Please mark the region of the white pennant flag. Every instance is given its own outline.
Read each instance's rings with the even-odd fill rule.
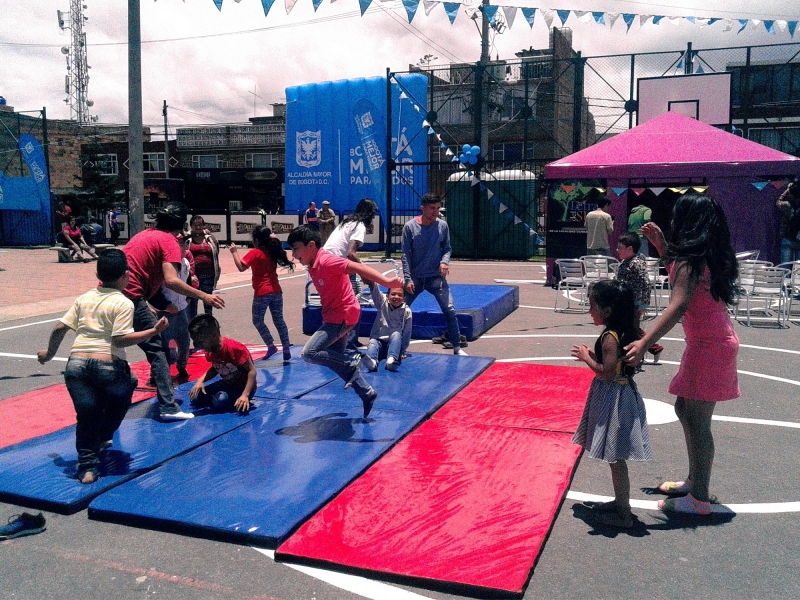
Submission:
[[[513,25],[517,11],[517,7],[511,6],[503,6],[502,8],[505,16],[508,28],[511,29]]]
[[[540,9],[541,14],[545,20],[548,30],[550,30],[554,18],[554,14],[552,10],[548,9]]]
[[[429,127],[430,125],[430,124],[427,120],[423,120],[422,122],[422,126],[425,127]]]
[[[724,32],[732,31],[733,25],[732,19],[727,19],[723,19],[724,25],[725,25],[723,31]]]
[[[682,17],[669,17],[668,19],[671,24],[675,26],[679,26],[681,21]]]
[[[431,11],[438,5],[440,4],[439,2],[435,2],[430,0],[423,0],[424,12],[425,10],[426,16],[429,16]]]
[[[490,200],[493,198],[494,194],[491,190],[487,188],[487,196]]]
[[[480,179],[475,175],[472,176],[471,186],[474,186],[480,183]]]
[[[446,155],[449,156],[454,156],[454,153],[448,148],[446,151]]]
[[[499,214],[501,214],[507,210],[507,208],[503,203],[499,203]]]
[[[299,0],[285,0],[286,15],[287,14],[288,15],[291,11],[297,2]]]
[[[783,20],[776,20],[775,22],[781,32],[782,33],[786,32],[788,25],[787,21]]]
[[[589,11],[580,11],[574,10],[573,12],[580,22],[587,23],[591,22],[593,19],[593,14]]]
[[[751,19],[750,22],[750,29],[753,30],[757,29],[758,25],[759,25],[763,22],[762,21],[757,19]]]
[[[666,189],[668,189],[665,187],[650,187],[649,189],[657,196],[658,196]]]
[[[613,29],[613,27],[615,23],[618,19],[620,15],[619,13],[606,13],[606,22],[608,25],[609,29]]]
[[[520,218],[516,216],[514,218],[514,223],[515,225],[520,223],[522,222]]]
[[[639,15],[639,17],[640,27],[644,26],[648,20],[653,16],[651,15]]]

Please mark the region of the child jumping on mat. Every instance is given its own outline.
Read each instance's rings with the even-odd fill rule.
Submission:
[[[346,347],[349,333],[359,321],[360,305],[350,284],[349,275],[354,273],[390,288],[403,287],[403,281],[397,277],[389,278],[366,266],[332,254],[320,248],[321,238],[318,230],[305,225],[292,230],[287,241],[292,249],[293,257],[306,267],[319,295],[322,307],[322,326],[312,336],[303,349],[302,356],[305,361],[330,368],[345,381],[345,390],[352,386],[362,400],[364,419],[369,415],[378,394],[361,376],[360,367],[362,360],[369,370],[375,367],[373,359],[355,352],[347,352]]]
[[[398,370],[401,360],[410,344],[412,329],[412,311],[405,303],[405,293],[403,288],[390,288],[385,296],[382,292],[378,284],[367,279],[363,279],[364,283],[370,286],[372,301],[377,310],[377,314],[370,333],[370,338],[365,354],[375,362],[373,370],[377,370],[377,364],[381,359],[386,358],[385,369],[394,372]]]
[[[196,347],[205,351],[205,358],[211,365],[207,372],[196,382],[189,392],[190,402],[194,408],[212,408],[219,411],[228,411],[234,409],[240,412],[247,412],[250,407],[250,401],[256,389],[256,370],[249,351],[244,345],[236,341],[222,336],[219,323],[212,315],[203,314],[196,317],[189,323],[189,332]],[[207,386],[205,382],[214,378],[218,374],[222,379]]]
[[[265,360],[278,352],[274,339],[265,322],[266,310],[270,310],[271,316],[281,342],[284,364],[288,364],[291,359],[290,345],[288,328],[283,317],[283,296],[277,273],[278,266],[284,267],[292,271],[295,267],[283,248],[281,241],[271,236],[271,230],[265,226],[257,226],[253,232],[254,249],[249,251],[242,259],[238,254],[238,246],[231,244],[230,249],[235,263],[240,273],[252,267],[252,282],[254,290],[254,297],[252,305],[252,321],[267,347],[267,351],[263,358]]]
[[[635,307],[633,290],[628,284],[614,280],[602,280],[593,284],[589,289],[590,312],[595,324],[605,326],[592,351],[584,344],[572,346],[571,355],[589,366],[595,373],[580,423],[572,440],[586,449],[591,457],[610,463],[615,500],[604,503],[594,503],[590,506],[599,513],[598,519],[605,524],[622,528],[632,528],[633,520],[630,505],[630,484],[626,460],[643,461],[652,460],[644,403],[633,379],[634,368],[624,362],[624,346],[639,339],[639,332],[635,325]]]
[[[38,361],[43,364],[52,359],[69,329],[75,330],[76,336],[64,374],[66,386],[72,399],[77,415],[76,446],[78,454],[77,479],[84,484],[94,483],[100,477],[100,453],[111,445],[111,439],[125,417],[138,381],[128,365],[124,348],[141,343],[165,330],[169,324],[166,318],[159,319],[152,328],[137,332],[133,328],[134,303],[122,294],[128,283],[128,264],[124,253],[117,249],[108,249],[99,256],[97,264],[97,275],[101,285],[77,298],[74,304],[52,331],[47,349],[37,353]]]

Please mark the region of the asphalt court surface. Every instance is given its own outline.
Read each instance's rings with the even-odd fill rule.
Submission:
[[[800,598],[800,472],[796,450],[800,445],[800,325],[796,321],[787,328],[735,325],[741,344],[739,359],[741,399],[717,404],[713,425],[716,453],[711,489],[719,504],[710,518],[675,517],[652,509],[661,496],[652,492],[661,480],[685,477],[687,464],[683,433],[671,410],[674,399],[666,391],[684,349],[680,325],[667,335],[659,365],[647,365],[636,381],[646,400],[654,461],[629,464],[636,526],[625,533],[595,523],[580,501],[613,494],[608,466],[584,456],[531,577],[524,598]],[[443,592],[273,562],[271,551],[87,520],[86,511],[67,517],[48,513],[46,532],[0,543],[0,598],[126,598],[152,596],[171,599],[218,598],[338,599],[365,598],[406,600],[459,598]],[[574,342],[592,344],[599,333],[588,314],[554,314],[555,291],[543,285],[544,272],[541,264],[455,261],[449,279],[455,283],[493,283],[495,279],[520,280],[520,308],[465,349],[472,355],[492,356],[500,360],[572,365],[569,349]],[[0,400],[62,381],[63,360],[39,366],[34,354],[45,345],[54,320],[64,313],[58,302],[37,299],[39,306],[19,313],[0,312],[0,356]],[[250,320],[251,289],[248,274],[235,274],[224,251],[223,279],[219,287],[228,307],[217,312],[224,334],[245,343],[260,343]],[[301,320],[305,273],[281,274],[285,298],[284,311],[293,344],[304,344]],[[60,292],[57,297],[75,296],[91,285],[91,265],[58,265],[73,270],[67,287],[89,282],[71,294]],[[427,342],[413,342],[411,352],[449,352]],[[0,503],[0,521],[27,509]],[[17,280],[19,301],[12,303],[22,306],[26,281]],[[71,340],[68,336],[57,356],[67,358]],[[32,406],[43,418],[47,419],[47,406]],[[144,358],[136,348],[128,354],[131,361]],[[64,268],[51,277],[63,278]]]

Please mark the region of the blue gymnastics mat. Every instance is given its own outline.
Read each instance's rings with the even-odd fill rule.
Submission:
[[[519,307],[519,290],[518,286],[492,285],[452,284],[450,288],[456,309],[461,334],[471,341],[501,321]],[[446,323],[443,315],[433,296],[428,293],[422,293],[412,305],[413,320],[412,335],[413,339],[430,339],[446,332]],[[321,306],[304,306],[303,311],[303,334],[311,335],[322,325]],[[369,307],[362,307],[362,314],[359,330],[359,336],[368,336],[377,313],[376,309]]]
[[[106,491],[149,470],[174,457],[189,451],[252,420],[257,413],[244,416],[233,413],[216,414],[173,423],[161,423],[150,416],[157,413],[157,400],[152,400],[133,406],[113,438],[113,447],[104,453],[100,479],[92,484],[84,485],[76,480],[77,454],[75,447],[75,426],[70,427],[0,450],[0,500],[32,508],[64,514],[72,514],[86,508],[92,499]],[[140,413],[145,416],[132,416]]]
[[[371,373],[362,373],[365,379],[379,394],[375,404],[375,408],[431,414],[484,371],[494,362],[494,358],[466,356],[455,356],[451,354],[430,354],[414,352],[413,355],[403,360],[397,372],[389,372],[384,369],[385,361],[381,361],[378,371]],[[343,382],[339,378],[302,398],[335,403],[341,403],[354,409],[362,406],[361,401],[355,393],[343,393]]]
[[[310,395],[302,399],[266,403],[257,418],[231,432],[97,497],[89,506],[89,518],[275,548],[300,525],[373,463],[427,415],[419,413],[374,409],[369,420],[361,419],[362,407],[353,408],[315,399]],[[346,392],[340,387],[340,394],[356,395],[352,392]]]

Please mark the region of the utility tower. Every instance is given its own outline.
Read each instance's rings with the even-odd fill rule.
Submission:
[[[71,44],[61,48],[61,52],[65,55],[67,67],[67,74],[65,80],[66,103],[70,104],[70,119],[76,121],[80,126],[99,120],[96,116],[91,116],[89,111],[94,102],[88,98],[88,87],[89,77],[88,72],[86,35],[83,29],[84,23],[89,20],[82,12],[88,7],[79,0],[70,0],[70,9],[68,13],[57,11],[58,23],[61,30],[70,30]]]

